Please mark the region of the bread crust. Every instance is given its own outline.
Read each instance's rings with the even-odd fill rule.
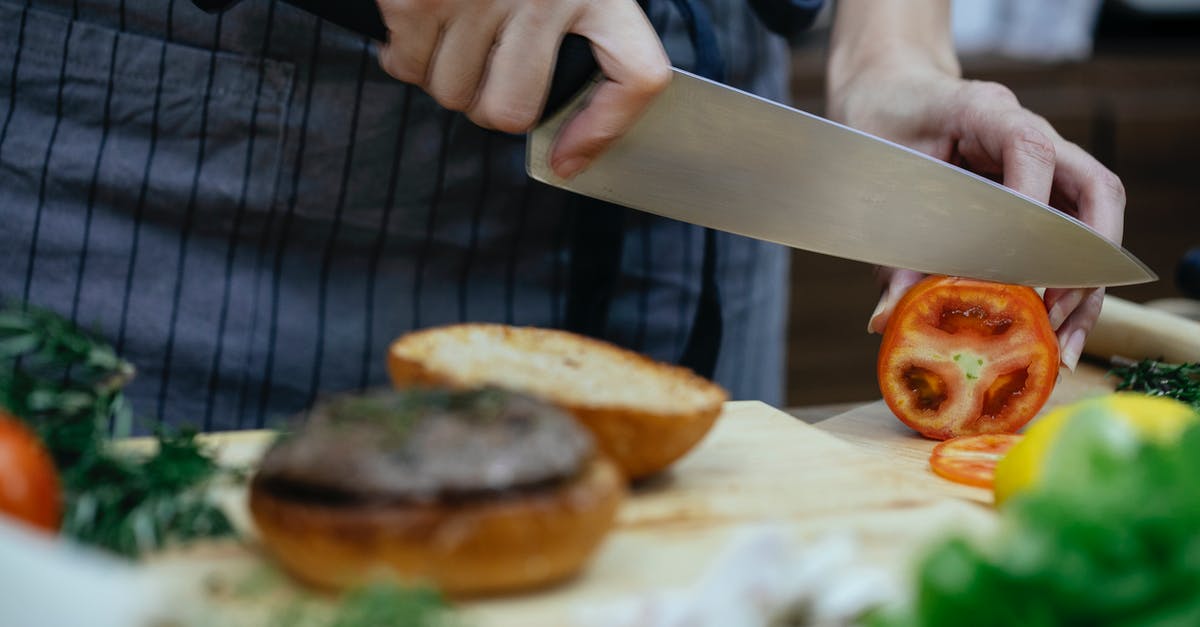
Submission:
[[[486,384],[512,386],[511,382],[502,381],[490,376],[487,370],[450,371],[436,367],[428,357],[437,346],[453,346],[456,340],[473,333],[487,333],[498,342],[536,345],[541,341],[567,344],[579,351],[612,360],[630,377],[655,378],[687,390],[702,401],[667,409],[645,407],[619,401],[591,402],[573,395],[568,384],[548,392],[517,385],[517,391],[541,397],[567,411],[591,432],[602,452],[613,459],[628,479],[638,479],[662,471],[694,448],[713,426],[728,396],[722,388],[687,369],[655,361],[645,356],[602,341],[559,330],[491,324],[469,323],[430,328],[404,335],[393,342],[388,357],[388,370],[394,385],[400,388],[434,386],[467,389]]]
[[[451,598],[469,598],[537,588],[567,579],[583,568],[613,525],[626,489],[618,469],[608,460],[597,456],[575,477],[557,485],[444,503],[386,503],[353,505],[320,503],[287,497],[271,490],[258,478],[251,482],[249,507],[263,545],[297,578],[322,589],[345,590],[381,577],[412,583],[429,583]]]

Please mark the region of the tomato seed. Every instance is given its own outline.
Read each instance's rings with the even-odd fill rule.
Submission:
[[[993,383],[985,393],[982,411],[982,416],[997,417],[1005,408],[1011,399],[1020,395],[1024,389],[1029,373],[1027,368],[1000,375]]]
[[[913,393],[917,407],[923,410],[937,411],[946,397],[946,385],[942,378],[932,371],[918,366],[910,366],[904,370],[902,376],[908,389]]]

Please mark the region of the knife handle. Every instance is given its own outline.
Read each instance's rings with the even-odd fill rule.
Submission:
[[[592,55],[589,41],[580,35],[568,33],[563,40],[558,53],[545,105],[540,119],[544,120],[557,112],[588,84],[600,68]],[[333,23],[378,41],[386,41],[389,34],[375,0],[288,0],[289,3]],[[646,0],[638,0],[644,11]]]

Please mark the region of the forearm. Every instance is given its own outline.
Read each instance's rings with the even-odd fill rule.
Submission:
[[[827,82],[829,93],[833,96],[863,71],[875,68],[903,67],[908,71],[930,70],[957,77],[962,73],[955,53],[950,23],[950,0],[838,0],[833,28]]]

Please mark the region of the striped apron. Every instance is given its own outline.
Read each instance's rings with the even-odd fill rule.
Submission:
[[[411,329],[465,320],[565,328],[603,338],[659,359],[691,366],[726,386],[735,397],[782,402],[789,253],[781,247],[591,201],[530,181],[523,173],[524,138],[488,131],[441,107],[423,92],[383,74],[368,40],[275,0],[245,0],[221,13],[207,14],[185,0],[0,0],[0,298],[51,308],[108,338],[139,370],[128,391],[143,432],[159,421],[211,430],[268,427],[324,394],[385,384],[388,341]],[[649,15],[675,66],[692,70],[713,62],[713,49],[696,46],[698,12],[718,52],[723,81],[777,101],[786,100],[788,50],[783,38],[768,31],[744,0],[652,1]]]

